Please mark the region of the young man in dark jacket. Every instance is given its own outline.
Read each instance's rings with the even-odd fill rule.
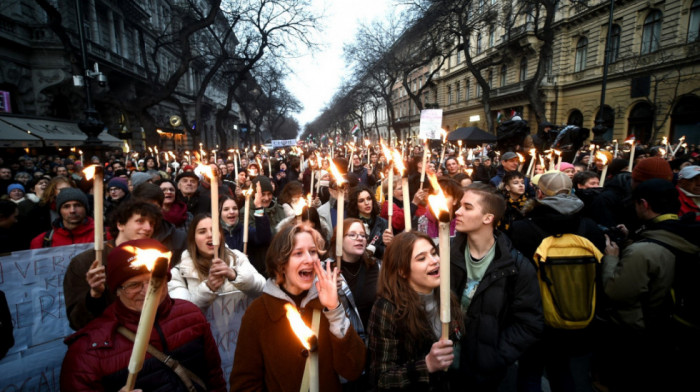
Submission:
[[[460,368],[462,376],[462,388],[474,391],[496,391],[509,368],[536,341],[543,328],[543,317],[540,294],[534,267],[529,261],[513,248],[508,237],[494,229],[505,211],[505,202],[490,185],[473,184],[465,191],[456,214],[456,228],[458,232],[451,245],[451,289],[461,300],[465,321],[465,333],[461,340]]]

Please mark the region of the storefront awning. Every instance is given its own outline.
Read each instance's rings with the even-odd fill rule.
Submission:
[[[7,147],[76,147],[82,145],[88,137],[78,128],[77,122],[54,119],[48,119],[1,115],[0,120],[0,146]],[[99,137],[107,146],[116,148],[120,147],[123,143],[120,139],[110,135],[106,132],[102,132]],[[30,141],[38,141],[38,145],[24,145]],[[21,135],[25,139],[20,139]]]

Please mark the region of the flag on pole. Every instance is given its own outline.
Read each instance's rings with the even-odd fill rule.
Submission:
[[[357,137],[359,136],[359,133],[360,129],[358,125],[354,125],[350,132],[352,136]]]
[[[625,140],[625,142],[635,142],[635,136],[634,134],[630,134]]]
[[[500,110],[497,114],[497,115],[496,119],[498,124],[500,124],[503,118],[503,114]]]

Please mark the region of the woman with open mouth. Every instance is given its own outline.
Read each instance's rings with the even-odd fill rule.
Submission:
[[[324,269],[321,265],[320,258],[325,246],[322,236],[307,223],[283,226],[273,238],[265,260],[266,269],[269,276],[261,296],[250,305],[242,319],[233,367],[230,377],[230,387],[232,391],[255,391],[266,390],[285,391],[300,390],[306,362],[306,358],[309,354],[293,331],[285,313],[297,310],[305,325],[315,331],[315,348],[312,343],[310,350],[317,353],[319,391],[342,391],[339,376],[352,381],[361,375],[365,361],[365,346],[348,319],[338,296],[337,288],[338,270],[327,263]]]
[[[440,259],[436,247],[429,236],[420,232],[412,231],[398,234],[386,250],[379,275],[378,296],[371,313],[368,326],[370,380],[378,391],[402,389],[406,390],[439,391],[450,390],[450,385],[458,372],[458,347],[453,347],[453,342],[459,342],[459,332],[464,330],[460,307],[455,296],[451,295],[451,311],[450,340],[441,340],[441,325],[439,314]]]
[[[261,293],[266,280],[253,266],[242,252],[228,248],[221,237],[218,255],[215,252],[212,234],[212,217],[208,214],[197,214],[190,225],[187,238],[187,249],[182,253],[181,262],[171,269],[172,278],[168,284],[168,290],[171,297],[187,300],[198,306],[205,314],[215,334],[235,330],[238,320],[232,316],[240,306],[244,306]],[[233,352],[220,346],[220,353],[224,369],[233,363]]]

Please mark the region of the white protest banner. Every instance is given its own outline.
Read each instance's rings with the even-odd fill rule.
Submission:
[[[442,109],[427,109],[421,111],[420,119],[420,123],[419,138],[424,139],[442,139],[440,131],[442,127]]]
[[[271,140],[272,147],[275,148],[279,148],[289,146],[296,146],[297,144],[297,140],[295,139],[288,139],[284,140]]]
[[[92,248],[92,243],[15,252],[0,258],[0,289],[5,293],[12,318],[15,344],[0,362],[0,391],[59,391],[60,367],[67,348],[63,341],[65,337],[73,333],[66,317],[63,290],[63,280],[67,266],[72,258],[83,251]]]

